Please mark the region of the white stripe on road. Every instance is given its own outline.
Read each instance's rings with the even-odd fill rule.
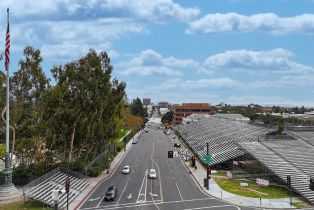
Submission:
[[[122,206],[130,207],[135,205],[133,204],[139,204],[137,203],[124,203],[126,204],[121,204],[117,207],[115,205],[99,206],[99,208],[114,207],[118,208],[119,207],[124,207]],[[201,198],[199,199],[193,199],[183,200],[183,202],[192,202],[197,201],[211,200],[215,200],[217,198]],[[155,200],[156,204],[167,204],[176,203],[180,203],[182,202],[181,200],[175,201],[167,201],[163,202],[160,200]],[[135,206],[146,205],[152,205],[153,203],[153,201],[147,201],[146,204],[141,204]],[[88,208],[83,208],[86,209],[97,209],[97,207],[90,207]]]
[[[176,181],[176,185],[180,198],[182,202],[183,200],[183,199],[180,191],[178,185]]]
[[[145,197],[145,201],[146,199],[146,194],[141,193],[145,180],[146,178],[147,180],[147,171],[146,169],[143,179],[139,192],[138,197],[136,203],[139,203],[139,199],[141,195],[144,195]]]
[[[241,208],[237,206],[231,205],[220,205],[222,206],[217,206],[203,207],[194,208],[186,209],[184,210],[192,210],[207,209],[218,208],[233,207],[237,209],[237,210],[241,210]]]
[[[115,206],[111,207],[107,206],[109,208],[106,208],[106,206],[101,206],[104,208],[100,208],[104,210],[105,209],[109,210],[110,209],[119,209],[124,208],[122,209],[128,208],[141,207],[146,206],[150,206],[155,204],[151,203],[146,203],[133,205],[127,206]],[[241,210],[241,208],[237,206],[233,205],[221,205],[219,206],[210,206],[200,207],[185,209],[186,210],[193,210],[210,209],[215,209],[229,207],[233,207],[238,210]],[[159,202],[161,203],[156,203],[155,205],[159,205],[168,203],[170,202]],[[87,208],[90,209],[99,209],[97,208]],[[180,202],[182,201],[178,201],[176,202]],[[85,209],[87,209],[86,207]]]
[[[118,205],[121,198],[129,182],[130,181],[128,181],[125,186],[116,204],[117,205]]]
[[[146,203],[146,198],[147,194],[146,196],[147,192],[147,172],[146,170],[145,183],[145,198],[144,202]]]

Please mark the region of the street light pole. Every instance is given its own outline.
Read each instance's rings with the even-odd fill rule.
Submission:
[[[207,164],[206,172],[207,170],[206,174],[207,172],[206,180],[207,178],[207,185],[206,189],[209,190],[209,178],[208,180],[209,176],[209,169],[208,171],[209,167],[209,163],[207,162],[206,166]],[[209,154],[209,144],[207,141],[206,145],[207,151],[207,157]]]

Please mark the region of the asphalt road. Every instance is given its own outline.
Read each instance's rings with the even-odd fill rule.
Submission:
[[[143,133],[139,139],[137,144],[133,144],[127,154],[110,179],[102,183],[91,195],[82,206],[81,209],[128,209],[133,210],[138,209],[149,210],[153,209],[162,210],[171,210],[180,209],[193,210],[200,209],[204,210],[208,209],[227,210],[247,210],[256,208],[249,208],[239,207],[209,196],[205,194],[199,189],[183,164],[182,160],[179,158],[168,159],[168,150],[172,150],[173,146],[168,136],[164,134],[162,130],[157,129],[157,124],[152,123],[149,133]],[[106,189],[112,185],[116,185],[119,191],[118,196],[115,201],[108,202],[103,200]],[[147,170],[151,168],[157,169],[157,179],[149,179],[147,175]],[[124,165],[130,165],[131,169],[131,174],[123,175],[121,172]]]

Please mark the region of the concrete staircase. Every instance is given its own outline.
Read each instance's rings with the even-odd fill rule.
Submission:
[[[274,152],[264,145],[259,142],[245,142],[239,144],[242,148],[256,158],[260,162],[263,164],[281,179],[286,183],[288,174],[291,178],[291,187],[297,192],[305,198],[311,203],[314,204],[314,192],[309,189],[309,182],[310,176],[287,161],[279,155]]]

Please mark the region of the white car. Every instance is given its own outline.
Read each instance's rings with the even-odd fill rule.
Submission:
[[[156,179],[157,177],[156,170],[154,169],[149,169],[148,173],[148,177],[151,179]]]
[[[126,165],[128,166],[124,166],[122,172],[124,174],[129,174],[131,169],[130,170],[130,166]]]

